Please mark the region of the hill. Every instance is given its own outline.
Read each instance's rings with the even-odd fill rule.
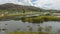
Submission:
[[[0,13],[2,11],[6,12],[4,11],[14,12],[19,11],[17,12],[22,12],[23,10],[28,11],[40,11],[44,10],[33,6],[26,6],[14,4],[10,3],[8,3],[0,5]]]
[[[0,5],[0,13],[3,12],[4,12],[8,11],[9,13],[16,12],[22,12],[24,10],[27,12],[31,11],[34,12],[32,11],[36,12],[34,11],[41,12],[60,12],[60,10],[56,10],[50,9],[48,10],[36,7],[32,6],[28,6],[20,5],[11,3],[8,3]]]

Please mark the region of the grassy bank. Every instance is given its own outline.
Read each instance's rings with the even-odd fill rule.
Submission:
[[[5,19],[17,20],[22,20],[24,22],[36,23],[42,23],[44,21],[60,21],[60,17],[54,16],[43,16],[31,17],[26,17],[18,18],[18,16],[22,16],[27,14],[7,14],[3,16],[0,15],[0,20]]]
[[[37,17],[31,17],[27,18],[29,17],[25,18],[25,17],[20,19],[23,21],[24,22],[29,22],[36,23],[40,23],[44,21],[60,21],[60,17],[52,16],[39,16]]]
[[[50,33],[40,32],[10,32],[7,34],[48,34]]]

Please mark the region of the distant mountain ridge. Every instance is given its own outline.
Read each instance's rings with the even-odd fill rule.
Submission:
[[[47,10],[40,8],[32,6],[26,6],[15,4],[11,3],[8,3],[0,5],[0,13],[2,11],[6,12],[4,11],[14,12],[18,11],[19,12],[23,11],[23,9],[26,11],[34,11],[45,12],[49,11],[50,12],[60,12],[60,10]]]
[[[42,9],[32,6],[26,6],[15,4],[9,3],[4,4],[0,5],[0,10],[4,10],[11,11],[22,11],[24,9],[25,10],[34,11],[38,11],[42,10]]]

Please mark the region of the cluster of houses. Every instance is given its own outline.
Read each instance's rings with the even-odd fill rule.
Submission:
[[[0,16],[4,16],[9,13],[7,12],[0,14]]]
[[[54,16],[60,16],[60,13],[53,13]]]

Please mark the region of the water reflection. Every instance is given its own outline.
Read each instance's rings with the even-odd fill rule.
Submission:
[[[36,32],[40,31],[41,33],[41,31],[46,32],[50,32],[50,31],[52,32],[56,32],[58,28],[59,30],[60,28],[60,22],[51,21],[40,23],[31,23],[25,22],[24,24],[21,20],[19,21],[2,21],[0,22],[2,26],[0,26],[1,27],[3,28],[1,29],[8,29],[8,31],[23,31],[28,32],[29,31]],[[59,32],[59,31],[58,30],[58,32]]]

